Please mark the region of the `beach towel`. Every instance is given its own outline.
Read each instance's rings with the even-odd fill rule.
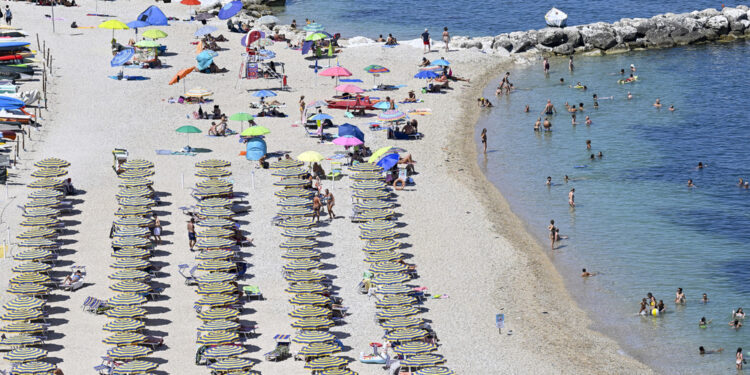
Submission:
[[[415,102],[410,102],[400,101],[397,103],[402,104],[410,104],[419,103],[423,103],[424,101],[423,99],[419,99]]]
[[[197,154],[195,153],[178,151],[174,151],[162,149],[159,149],[155,150],[157,155],[181,155],[194,156]]]
[[[381,46],[384,48],[393,48],[399,45],[397,44],[393,45],[385,45]]]
[[[134,80],[146,80],[149,78],[142,76],[130,76],[126,75],[119,79],[119,77],[117,76],[107,76],[111,79],[118,80],[127,80],[127,81]]]
[[[344,78],[338,80],[341,82],[348,82],[360,83],[364,82],[360,79],[342,79]]]

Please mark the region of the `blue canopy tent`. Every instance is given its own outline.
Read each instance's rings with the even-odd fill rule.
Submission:
[[[197,69],[202,72],[211,66],[214,58],[218,55],[215,51],[205,50],[196,56],[197,63],[198,61]]]
[[[365,135],[357,126],[347,123],[338,126],[338,137],[350,135],[355,137],[361,141],[365,143]]]
[[[137,21],[145,22],[152,26],[168,26],[168,20],[164,13],[157,7],[153,5],[149,7],[137,17]]]

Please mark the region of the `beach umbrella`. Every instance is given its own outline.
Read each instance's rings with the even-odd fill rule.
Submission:
[[[207,178],[218,178],[227,177],[232,175],[231,171],[219,168],[205,168],[203,169],[199,169],[195,174],[196,177]]]
[[[128,318],[123,319],[115,319],[106,323],[103,327],[103,331],[114,332],[128,332],[137,331],[145,327],[145,323],[139,320]]]
[[[18,309],[8,311],[0,315],[0,320],[11,322],[24,321],[29,321],[39,319],[45,315],[41,311],[34,309]]]
[[[431,61],[430,65],[439,66],[449,66],[450,64],[451,63],[447,61],[441,58],[442,59],[439,59]]]
[[[212,188],[200,188],[195,191],[193,195],[198,198],[219,197],[228,195],[232,193],[232,187],[214,187]]]
[[[228,250],[207,250],[202,252],[196,256],[196,260],[226,260],[231,258],[235,256],[235,252]]]
[[[167,33],[161,30],[157,29],[149,29],[142,34],[143,37],[156,40],[157,39],[159,39],[167,37],[168,35]]]
[[[386,155],[380,159],[377,163],[377,165],[381,166],[384,170],[389,170],[395,166],[396,166],[399,161],[400,160],[399,155],[394,153],[395,154],[390,154]]]
[[[43,207],[41,208],[37,208],[33,209],[25,210],[22,216],[27,218],[42,217],[52,217],[59,216],[60,211],[56,209],[47,207]]]
[[[358,375],[358,373],[354,371],[347,368],[339,368],[335,369],[331,369],[320,372],[320,375]]]
[[[234,227],[234,223],[230,220],[218,218],[210,218],[212,219],[207,219],[196,222],[195,224],[197,227],[208,228],[230,228]]]
[[[309,239],[301,238],[292,238],[283,242],[279,247],[283,249],[291,249],[308,248],[312,248],[318,245],[317,241]]]
[[[182,126],[176,129],[176,132],[186,134],[187,138],[187,145],[188,149],[190,149],[189,142],[189,134],[193,133],[194,134],[201,133],[201,130],[194,126],[188,125],[184,126]]]
[[[435,72],[431,70],[423,70],[414,75],[414,78],[421,79],[431,79],[438,78],[440,75]]]
[[[152,350],[146,347],[142,346],[134,345],[129,346],[120,346],[112,348],[107,351],[107,356],[115,360],[119,360],[128,361],[148,356],[152,353]]]
[[[304,40],[305,41],[313,41],[313,42],[329,38],[328,34],[318,32],[307,35]]]
[[[406,117],[406,114],[400,111],[396,110],[388,110],[384,112],[383,112],[378,115],[378,119],[382,121],[397,121],[402,119]]]
[[[354,136],[350,135],[345,135],[347,136],[340,136],[334,139],[333,143],[337,145],[348,147],[356,146],[364,144],[364,142],[363,142]]]
[[[197,241],[196,246],[199,250],[203,250],[222,249],[229,248],[236,245],[236,241],[225,238],[217,237],[209,237],[205,238],[202,238]]]
[[[297,159],[304,162],[319,162],[325,159],[325,157],[321,154],[315,151],[307,151],[302,153],[297,156]]]
[[[16,322],[4,326],[0,328],[0,333],[17,334],[30,334],[42,332],[44,329],[44,325],[36,323],[20,322]]]
[[[61,180],[49,178],[42,178],[44,179],[39,179],[32,182],[27,185],[28,188],[33,189],[60,189],[63,185],[63,181]]]
[[[194,34],[194,36],[199,38],[206,35],[210,34],[218,30],[216,26],[206,25],[208,26],[204,26],[197,30]]]
[[[397,307],[387,308],[383,310],[376,313],[376,317],[379,319],[392,319],[394,318],[411,316],[420,313],[420,310],[412,306],[399,306]]]
[[[310,229],[304,228],[288,228],[282,232],[282,236],[289,238],[313,238],[319,235],[319,233]]]
[[[199,294],[205,295],[214,294],[231,294],[237,291],[237,286],[225,282],[220,283],[216,283],[200,284],[196,291]]]
[[[376,74],[389,73],[390,71],[389,69],[379,65],[369,65],[363,69],[368,73],[372,74]]]
[[[219,272],[212,272],[212,273],[200,276],[196,280],[199,284],[210,283],[227,282],[235,280],[237,276],[233,273]]]
[[[400,361],[402,366],[409,367],[429,367],[444,363],[445,359],[441,356],[433,354],[418,354],[420,355],[411,356],[404,359]]]
[[[233,320],[238,319],[239,315],[239,311],[235,309],[225,308],[212,308],[205,311],[198,312],[198,318],[204,321],[221,320]]]
[[[143,271],[132,269],[125,269],[118,271],[109,275],[108,278],[114,280],[143,280],[148,278],[149,274]]]
[[[24,273],[16,276],[10,279],[9,284],[28,284],[30,283],[35,284],[46,284],[51,282],[51,278],[47,275],[38,273]]]
[[[333,342],[335,340],[335,336],[328,332],[320,331],[304,330],[295,335],[295,336],[292,340],[293,342],[302,344],[323,343]]]
[[[33,249],[46,248],[53,248],[58,247],[58,242],[45,238],[34,238],[25,240],[16,244],[17,247],[22,248],[29,248]],[[27,254],[29,257],[32,253],[30,249],[21,253],[22,254]],[[23,259],[17,258],[17,260],[36,260],[34,259]]]
[[[398,236],[398,233],[392,230],[377,230],[373,231],[365,231],[360,234],[360,239],[365,240],[379,240],[392,239]]]
[[[254,21],[258,24],[265,25],[276,24],[277,24],[281,21],[276,17],[271,15],[267,15],[259,18]]]
[[[211,295],[205,295],[194,303],[199,306],[220,307],[230,305],[236,302],[237,300],[235,296],[228,295],[222,294],[215,294]]]
[[[304,367],[309,370],[314,371],[320,371],[345,367],[348,363],[348,361],[342,357],[328,356],[323,356],[325,357],[320,357],[306,363]]]
[[[363,231],[368,230],[383,230],[392,229],[396,227],[395,222],[386,220],[373,220],[362,224],[358,227]]]
[[[16,365],[11,372],[15,375],[27,375],[48,374],[55,370],[57,367],[56,365],[46,362],[35,361],[33,362],[27,362]]]
[[[292,159],[284,159],[277,161],[270,164],[269,168],[271,169],[288,168],[300,167],[300,166],[304,165],[304,163],[300,161]]]
[[[145,197],[135,197],[131,198],[120,198],[118,202],[120,206],[129,207],[150,207],[156,205],[156,201],[154,199]]]
[[[197,330],[201,332],[226,331],[232,331],[236,330],[240,328],[240,324],[236,322],[225,320],[214,320],[203,323]]]
[[[238,345],[221,345],[208,348],[202,355],[204,358],[211,359],[221,359],[234,357],[245,353],[246,349],[243,347]]]
[[[371,281],[374,285],[379,285],[398,284],[410,280],[410,277],[401,273],[380,273],[375,276]]]
[[[183,91],[186,91],[186,84],[184,80],[185,77],[196,69],[196,68],[197,67],[193,66],[191,67],[185,68],[181,70],[169,81],[169,85],[173,85],[181,80],[183,80]]]
[[[278,95],[272,91],[268,90],[260,90],[255,92],[250,96],[263,98],[268,97],[273,97]]]
[[[139,259],[127,258],[122,258],[124,259],[119,259],[109,266],[115,269],[135,269],[133,270],[149,268],[150,264],[148,261]]]
[[[137,294],[127,293],[120,293],[108,299],[107,302],[110,306],[131,306],[140,305],[146,302],[146,298],[142,296]]]
[[[40,261],[52,257],[52,253],[50,251],[43,249],[29,249],[13,255],[13,258],[18,261]]]
[[[22,284],[10,284],[6,290],[6,293],[10,294],[19,295],[28,295],[26,296],[41,295],[48,294],[49,288],[43,285],[36,284],[32,283],[26,283]]]
[[[118,332],[102,340],[103,343],[110,345],[133,345],[145,342],[147,337],[139,333],[133,332]]]
[[[132,206],[122,207],[121,205],[115,213],[115,216],[125,217],[132,216],[147,216],[145,215],[151,216],[152,212],[151,207],[136,206]]]
[[[380,251],[382,252],[370,253],[368,254],[364,261],[368,263],[373,263],[389,261],[395,261],[400,260],[403,256],[403,254],[397,252],[391,251]]]
[[[38,178],[51,178],[64,176],[68,174],[68,172],[66,169],[58,168],[41,168],[31,173],[31,177]]]
[[[255,137],[265,135],[270,133],[269,129],[265,127],[256,125],[257,126],[253,126],[249,127],[241,132],[240,135],[242,137]]]
[[[151,40],[140,40],[142,41],[138,41],[135,45],[135,47],[144,48],[157,48],[161,46],[161,44],[155,41]]]
[[[39,309],[43,308],[46,302],[44,300],[32,297],[25,296],[21,296],[13,299],[4,304],[3,308],[10,311],[19,310],[28,310]]]
[[[351,179],[356,181],[373,180],[384,180],[382,173],[368,172],[360,172],[354,174],[350,176]]]
[[[229,372],[245,370],[252,368],[253,364],[249,359],[239,358],[227,358],[208,365],[209,368],[215,371],[220,372]]]
[[[114,31],[117,30],[125,30],[130,28],[124,23],[118,20],[114,19],[106,21],[98,25],[98,28],[111,29],[112,31],[112,38],[114,38]]]
[[[278,213],[277,215],[283,217],[287,218],[292,217],[298,217],[309,216],[313,214],[312,209],[303,207],[283,207]]]
[[[292,197],[288,198],[281,199],[277,204],[277,206],[284,207],[305,207],[312,206],[312,200],[307,198]]]
[[[313,343],[307,345],[301,349],[298,353],[299,355],[310,356],[328,356],[340,352],[341,348],[337,345],[326,343]]]
[[[310,217],[294,217],[292,218],[286,219],[277,225],[283,228],[309,228],[315,225],[314,219]],[[287,190],[292,190],[291,188]]]
[[[151,290],[150,286],[144,283],[135,281],[128,280],[124,280],[116,283],[110,286],[110,289],[116,292],[127,293],[143,293],[147,292]]]
[[[340,66],[335,66],[326,69],[317,74],[321,76],[336,77],[336,85],[338,85],[338,77],[348,77],[353,74],[345,68]]]
[[[120,228],[113,233],[113,237],[134,237],[145,236],[151,233],[148,228],[137,226],[125,226],[127,227]]]
[[[388,341],[413,341],[424,338],[428,333],[426,330],[420,329],[408,328],[406,329],[398,329],[390,332],[385,335],[384,339]]]
[[[314,272],[308,271],[295,271],[283,277],[289,282],[321,282],[326,279],[325,275]]]
[[[185,95],[191,97],[201,98],[206,97],[213,95],[213,92],[207,89],[199,87],[195,87],[197,88],[191,88],[193,89],[187,91]]]
[[[323,265],[320,261],[307,259],[297,259],[289,262],[282,267],[285,271],[289,272],[303,270],[310,270],[319,268]]]
[[[328,298],[318,294],[306,293],[301,294],[296,294],[293,298],[289,299],[289,303],[296,306],[308,305],[317,306],[324,306],[330,304],[331,300]]]
[[[310,249],[288,249],[282,256],[283,259],[315,259],[320,258],[321,254],[319,251]]]
[[[4,339],[0,340],[0,346],[17,346],[36,345],[41,344],[41,339],[37,337],[21,334],[23,335],[17,335],[8,337]]]
[[[229,120],[242,122],[246,121],[250,122],[250,121],[254,120],[254,116],[248,113],[242,112],[232,114],[229,118]]]
[[[213,272],[218,271],[228,271],[236,269],[237,267],[236,263],[228,261],[216,260],[208,260],[210,261],[205,261],[198,264],[197,269],[203,271]]]
[[[239,335],[234,332],[217,331],[215,332],[210,332],[202,336],[195,341],[199,344],[206,345],[226,345],[234,343],[239,340]]]
[[[45,272],[51,269],[53,267],[48,264],[36,262],[25,262],[20,264],[13,267],[11,272],[18,273],[26,273]]]
[[[35,167],[40,168],[63,168],[71,166],[69,162],[62,159],[56,158],[46,158],[35,163],[34,164]]]
[[[116,250],[113,249],[111,256],[115,258],[138,258],[143,259],[147,258],[151,255],[149,250],[144,248],[138,248],[128,247],[126,248],[120,248]]]
[[[30,199],[45,199],[54,198],[58,199],[62,198],[64,194],[60,190],[44,189],[37,190],[33,190],[26,196]]]
[[[224,179],[218,178],[208,178],[196,183],[196,187],[201,188],[233,188],[233,182]],[[217,168],[203,168],[206,169],[219,169]]]
[[[274,170],[271,174],[272,176],[283,177],[299,177],[308,174],[309,172],[303,169],[298,167],[288,168],[278,169]]]
[[[376,289],[376,293],[384,295],[391,295],[410,294],[415,291],[411,288],[402,284],[391,284],[387,285],[382,285]],[[387,253],[386,251],[382,253]],[[380,253],[375,253],[378,254]]]
[[[234,230],[227,229],[220,227],[215,227],[213,228],[209,228],[197,233],[197,237],[222,237],[226,238],[234,236],[235,232]]]
[[[303,186],[309,183],[308,181],[297,178],[286,178],[276,182],[274,182],[275,187],[276,186],[291,187],[298,187]]]
[[[159,366],[155,363],[146,361],[138,360],[134,360],[136,361],[131,361],[114,368],[112,371],[112,375],[124,375],[141,374],[145,374],[154,370]]]
[[[107,317],[117,319],[134,319],[143,318],[147,313],[145,309],[139,307],[131,306],[119,306],[114,308],[108,309],[104,312]]]
[[[335,90],[341,92],[349,93],[351,94],[364,93],[364,90],[354,85],[348,84],[342,84],[344,85],[339,85],[335,87]]]
[[[112,247],[148,247],[152,245],[151,241],[145,238],[141,237],[116,237],[112,242]]]
[[[141,159],[131,159],[122,164],[121,168],[126,170],[137,169],[149,169],[154,167],[153,163],[147,160]],[[148,31],[153,31],[152,29]]]
[[[202,3],[198,0],[181,0],[180,3],[184,5],[192,6],[196,6],[201,4]]]
[[[315,23],[312,23],[305,25],[303,28],[304,31],[311,32],[317,32],[322,31],[325,29],[324,28],[321,24]]]
[[[224,20],[228,19],[232,17],[241,11],[243,7],[242,1],[232,1],[222,6],[219,11],[218,16],[219,19]]]
[[[320,330],[327,329],[333,326],[334,322],[328,318],[318,317],[308,318],[300,319],[292,323],[291,326],[293,328],[303,330]]]
[[[214,51],[206,49],[204,50],[196,56],[196,60],[198,64],[196,67],[199,71],[203,71],[209,68],[213,64],[213,60],[218,54]],[[208,93],[213,94],[212,92],[205,90],[201,92],[196,92],[196,94],[201,94]],[[203,97],[208,95],[195,96],[198,97]],[[190,94],[191,90],[186,95]]]
[[[217,159],[209,159],[199,162],[198,161],[195,165],[196,168],[223,168],[231,166],[231,162],[223,160]],[[237,115],[236,113],[235,115],[231,115],[233,116]]]
[[[377,209],[372,209],[361,212],[355,215],[355,219],[360,220],[373,220],[386,219],[391,217],[395,214],[393,210]],[[358,198],[364,199],[365,198],[371,198],[382,197],[377,193],[383,193],[380,191],[368,190],[366,191],[359,191],[354,194]]]
[[[414,304],[417,302],[416,298],[404,295],[385,295],[383,298],[376,302],[376,308],[386,308],[402,306],[409,306]]]
[[[304,318],[327,317],[331,315],[331,310],[322,307],[314,306],[302,306],[293,311],[287,314],[291,317],[302,319]]]
[[[125,188],[145,187],[153,185],[153,181],[149,180],[145,178],[134,178],[130,179],[123,179],[118,182],[118,187]]]
[[[273,193],[278,197],[282,198],[295,197],[299,197],[311,199],[314,194],[313,190],[309,190],[300,188],[287,188],[280,191]]]
[[[47,351],[42,349],[36,348],[31,348],[23,347],[21,348],[14,349],[7,354],[4,358],[8,361],[14,363],[22,363],[32,361],[37,361],[47,357],[48,353]]]
[[[385,201],[379,200],[374,200],[370,199],[372,200],[367,200],[359,202],[354,205],[356,209],[361,211],[370,210],[380,210],[389,209],[393,207],[393,203]]]
[[[359,163],[349,167],[350,172],[351,171],[358,172],[371,172],[378,173],[382,172],[382,168],[379,166],[375,164],[371,163]]]
[[[394,352],[405,356],[418,355],[423,354],[427,354],[436,350],[437,350],[437,346],[431,343],[414,341],[402,343],[394,347]],[[390,322],[401,322],[399,321],[409,322],[412,320],[421,322],[423,320],[416,318],[413,317],[409,318],[397,318],[391,319],[382,324],[381,324],[384,328],[388,328],[385,325]]]
[[[33,199],[24,204],[24,209],[33,209],[47,207],[51,207],[59,205],[61,203],[59,199],[55,198],[43,198],[41,199]]]
[[[323,293],[329,290],[321,284],[313,283],[297,283],[291,285],[285,289],[286,292],[299,294],[300,293]]]
[[[455,372],[445,367],[442,367],[435,366],[431,367],[427,367],[423,369],[418,370],[415,374],[416,375],[455,375]]]
[[[154,175],[154,171],[150,169],[131,169],[123,172],[118,175],[118,178],[125,179],[142,178],[149,177]]]

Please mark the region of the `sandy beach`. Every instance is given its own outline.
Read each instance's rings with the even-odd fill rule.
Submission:
[[[195,163],[210,158],[231,160],[235,192],[242,192],[251,210],[238,218],[255,245],[244,249],[249,277],[240,283],[259,286],[266,300],[247,302],[240,320],[257,326],[258,337],[246,341],[248,352],[244,357],[258,362],[253,369],[266,374],[307,374],[302,361],[265,362],[262,355],[275,347],[275,334],[293,334],[282,270],[281,231],[270,223],[278,210],[274,183],[278,178],[238,154],[245,149],[236,136],[206,137],[210,121],[187,118],[199,107],[166,101],[183,93],[183,84],[166,84],[178,70],[195,65],[194,22],[172,21],[162,42],[168,46],[163,69],[145,70],[125,69],[125,74],[146,76],[146,80],[124,82],[107,78],[118,70],[109,66],[111,30],[69,28],[73,20],[80,26],[95,26],[106,19],[84,15],[95,7],[94,1],[84,0],[78,8],[55,7],[56,33],[52,33],[48,8],[13,2],[14,24],[47,43],[53,59],[48,108],[42,115],[40,130],[33,130],[12,176],[2,222],[8,224],[11,239],[20,232],[21,211],[34,161],[53,156],[68,160],[74,185],[85,193],[74,197],[75,211],[64,218],[69,228],[57,268],[59,276],[71,265],[87,266],[86,286],[74,292],[52,291],[51,332],[46,346],[52,361],[67,374],[90,374],[106,352],[102,328],[108,318],[83,312],[80,307],[86,297],[108,298],[115,294],[109,288],[110,228],[117,205],[118,180],[112,169],[112,149],[127,148],[131,157],[155,162],[154,190],[162,194],[162,205],[155,207],[165,229],[153,261],[163,267],[155,283],[165,288],[162,297],[148,304],[147,333],[164,337],[166,345],[149,356],[163,374],[208,374],[208,368],[195,365],[197,319],[192,305],[199,297],[182,279],[177,265],[195,263],[194,254],[188,250],[187,218],[179,207],[196,204],[188,189],[200,180],[193,176]],[[392,72],[380,78],[381,82],[407,86],[381,95],[404,99],[411,88],[424,103],[404,105],[402,109],[429,108],[433,114],[416,117],[424,139],[417,141],[387,141],[385,131],[365,131],[367,145],[372,149],[393,145],[407,150],[416,161],[415,185],[397,193],[401,240],[409,246],[400,251],[413,256],[407,261],[417,265],[420,277],[412,282],[449,298],[425,300],[425,319],[429,319],[441,342],[437,352],[448,359],[445,365],[459,374],[650,373],[650,368],[625,355],[615,341],[589,329],[590,320],[569,296],[548,257],[478,168],[475,126],[479,111],[475,101],[487,83],[504,70],[512,70],[514,61],[471,50],[432,51],[427,59],[446,58],[457,76],[470,78],[472,82],[452,82],[447,94],[420,94],[424,81],[412,78],[423,55],[421,46],[405,44],[392,49],[371,44],[343,49],[336,61],[363,80],[362,88],[372,87],[372,78],[361,69],[370,64],[386,65]],[[193,73],[187,77],[186,88],[201,87],[214,91],[213,100],[224,113],[257,112],[249,107],[252,90],[273,89],[289,118],[258,118],[255,122],[272,130],[266,137],[269,152],[289,153],[292,157],[310,149],[329,156],[343,148],[307,137],[302,127],[292,126],[299,118],[297,102],[302,94],[308,102],[326,99],[335,94],[332,78],[316,77],[307,60],[280,42],[272,47],[289,78],[290,91],[278,91],[278,80],[238,80],[241,34],[228,32],[224,21],[210,20],[228,40],[214,62],[230,71],[220,74]],[[369,342],[382,341],[383,330],[374,321],[375,303],[355,288],[366,268],[357,224],[347,220],[352,210],[350,181],[322,182],[335,195],[337,219],[320,226],[324,268],[351,313],[343,324],[332,328],[347,349],[340,355],[352,359],[349,368],[363,375],[384,373],[380,366],[358,363],[359,352],[370,352]],[[126,22],[135,19],[151,2],[99,2],[98,9]],[[187,140],[174,129],[191,124],[204,132],[190,138],[191,146],[211,150],[196,156],[156,155],[156,149],[180,150]],[[184,18],[188,13],[185,5],[157,3],[168,16]],[[14,260],[0,259],[0,285],[7,286]],[[341,110],[328,110],[335,125],[350,121],[364,129],[361,119],[347,120]],[[135,36],[132,30],[117,30],[114,36],[122,43]],[[506,328],[499,334],[494,320],[497,313],[506,314]],[[241,130],[238,122],[230,122],[230,129]],[[0,369],[10,368],[10,363],[0,360]],[[2,304],[13,297],[1,292]],[[323,168],[330,171],[330,162],[323,161]],[[23,88],[40,86],[34,81]]]

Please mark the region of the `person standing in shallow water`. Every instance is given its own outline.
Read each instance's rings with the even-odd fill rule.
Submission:
[[[485,155],[487,151],[487,130],[488,129],[484,128],[481,133],[480,138],[481,136],[481,141],[483,145],[483,148]]]
[[[569,205],[571,208],[575,208],[575,188],[572,188],[569,192],[568,199],[569,197]]]
[[[550,220],[550,225],[549,223],[548,229],[550,232],[549,237],[550,235],[551,245],[551,249],[554,250],[555,248],[555,242],[557,241],[559,234],[557,227],[555,226],[555,222],[554,220]]]

